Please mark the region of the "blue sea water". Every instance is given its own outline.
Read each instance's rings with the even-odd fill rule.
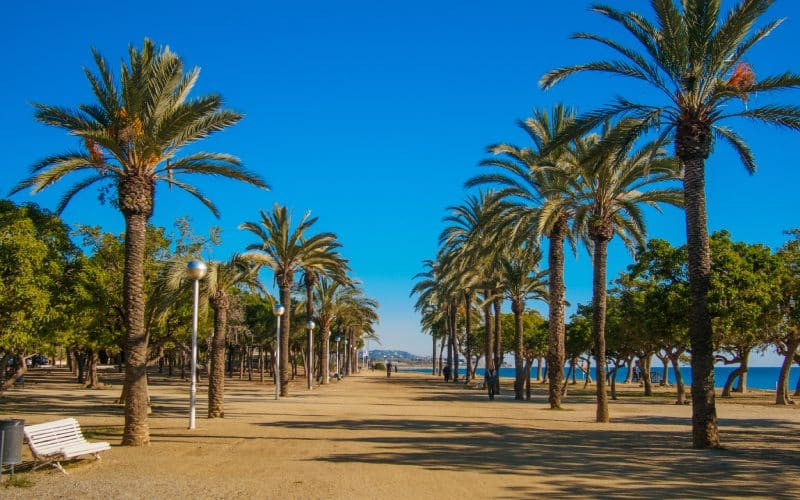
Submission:
[[[747,387],[760,389],[775,390],[780,367],[750,367],[747,376]],[[720,366],[715,368],[715,386],[722,389],[730,373],[735,370],[737,366]],[[800,368],[792,366],[789,379],[789,388],[792,392],[797,385],[800,374]],[[689,385],[691,381],[691,367],[681,367],[681,375],[685,384]],[[512,378],[516,375],[514,368],[508,367],[502,367],[499,376]],[[617,382],[623,382],[627,377],[626,369],[622,368],[617,375]],[[674,370],[670,367],[668,371],[668,384],[675,384]],[[476,376],[483,377],[484,369],[479,367],[476,371]],[[663,373],[663,367],[653,367],[652,372]],[[430,369],[417,369],[411,371],[426,373],[430,373]],[[579,371],[576,378],[583,381],[583,374]],[[459,374],[466,374],[465,368],[459,368]],[[532,376],[536,376],[536,369],[535,364],[532,370]],[[596,372],[594,366],[591,371],[595,378]],[[565,367],[565,373],[569,371]]]

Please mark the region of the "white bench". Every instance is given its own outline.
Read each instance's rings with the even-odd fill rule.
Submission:
[[[40,424],[24,426],[24,433],[35,460],[42,463],[35,465],[33,470],[48,464],[53,465],[66,475],[67,473],[61,465],[60,461],[91,454],[98,460],[100,459],[99,452],[110,449],[110,444],[106,442],[97,442],[91,443],[85,440],[76,419],[69,418]]]

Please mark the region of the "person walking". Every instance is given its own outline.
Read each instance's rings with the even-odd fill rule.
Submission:
[[[443,369],[443,373],[445,382],[449,382],[450,380],[451,373],[451,369],[449,364],[447,364]]]
[[[490,400],[493,400],[495,395],[495,391],[496,373],[493,367],[490,367],[486,369],[484,380],[484,384],[488,390],[488,396]]]
[[[387,362],[386,368],[387,370],[387,378],[390,378],[392,370],[392,364],[391,362]]]

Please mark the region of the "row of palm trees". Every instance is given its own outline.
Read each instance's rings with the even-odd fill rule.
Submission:
[[[534,144],[526,147],[504,144],[490,145],[489,150],[494,156],[481,163],[494,171],[468,180],[467,186],[490,185],[494,188],[469,197],[465,206],[450,208],[454,214],[444,219],[453,224],[445,229],[440,238],[441,247],[437,260],[413,290],[420,295],[416,306],[425,314],[427,328],[441,298],[481,289],[485,320],[487,367],[499,368],[501,361],[499,318],[503,300],[508,300],[515,318],[516,398],[521,400],[525,375],[522,319],[527,299],[548,299],[550,306],[548,363],[550,384],[549,399],[551,407],[560,408],[564,362],[564,240],[568,241],[574,249],[580,240],[593,255],[594,273],[594,337],[599,366],[604,366],[605,340],[606,251],[609,241],[617,234],[631,250],[644,243],[645,229],[642,206],[681,205],[681,192],[670,183],[680,178],[680,166],[667,157],[659,141],[621,147],[611,141],[628,123],[606,124],[600,134],[587,134],[547,153],[543,152],[562,131],[577,119],[564,105],[558,105],[549,113],[542,109],[521,125]],[[598,422],[609,421],[604,381],[598,383]],[[549,264],[547,272],[538,270],[543,254],[537,245],[540,235],[549,238]],[[469,307],[465,303],[464,322],[470,321]],[[489,304],[494,306],[494,326],[490,320]],[[443,307],[452,314],[452,304]],[[457,354],[450,362],[457,363]]]
[[[296,225],[292,225],[291,214],[287,207],[276,204],[271,212],[260,211],[260,221],[244,223],[239,227],[255,235],[256,241],[248,246],[245,253],[235,255],[225,262],[209,262],[207,275],[203,281],[203,296],[213,312],[213,334],[210,350],[208,417],[224,417],[224,382],[226,341],[228,332],[227,317],[231,292],[243,288],[260,295],[266,305],[283,304],[285,309],[280,324],[280,357],[276,364],[281,396],[288,396],[291,373],[290,344],[292,319],[296,314],[319,324],[323,336],[316,344],[313,339],[313,329],[309,328],[304,363],[309,389],[313,386],[313,375],[315,364],[322,384],[329,384],[331,328],[339,320],[338,329],[346,334],[350,351],[346,357],[351,365],[356,358],[353,351],[368,337],[374,338],[374,324],[378,322],[377,301],[366,297],[359,283],[348,275],[349,266],[338,250],[341,246],[336,235],[330,232],[311,234],[312,227],[317,220],[306,213]],[[187,288],[185,266],[190,257],[183,257],[170,263],[166,269],[168,288],[175,291]],[[274,298],[268,293],[259,278],[259,271],[264,268],[271,270],[279,290],[279,298]],[[301,276],[303,283],[294,283]]]
[[[125,222],[125,251],[123,298],[126,337],[124,394],[125,418],[122,444],[137,446],[149,443],[147,380],[148,340],[145,325],[145,273],[146,227],[154,212],[157,186],[176,187],[195,197],[218,216],[219,212],[213,202],[184,178],[189,173],[236,180],[264,189],[269,187],[259,174],[246,170],[238,158],[229,154],[200,151],[181,154],[186,147],[238,122],[243,115],[224,108],[221,95],[189,96],[199,77],[199,67],[186,71],[180,58],[167,47],[158,47],[147,38],[141,48],[130,46],[128,61],[121,64],[118,82],[101,53],[92,50],[96,71],[85,70],[96,102],[71,108],[34,103],[36,120],[61,129],[80,140],[80,149],[49,156],[33,165],[30,176],[16,185],[11,194],[27,189],[36,194],[67,177],[80,176],[61,198],[56,211],[62,212],[75,195],[97,185],[116,194],[112,204],[122,212]],[[280,372],[283,395],[288,394],[288,334],[291,320],[292,286],[298,273],[302,273],[307,292],[307,317],[314,317],[314,301],[311,297],[316,284],[321,298],[332,285],[321,278],[333,280],[354,295],[353,281],[347,277],[347,262],[336,251],[340,244],[332,233],[308,234],[316,219],[307,215],[293,228],[288,208],[277,207],[270,213],[261,212],[261,220],[241,225],[257,237],[246,253],[227,262],[211,264],[206,286],[209,302],[215,314],[212,352],[209,417],[221,416],[227,301],[232,286],[255,285],[259,267],[272,268],[287,313],[282,324]],[[352,328],[352,335],[370,331],[377,318],[375,301],[359,298],[364,313]],[[319,318],[326,336],[326,320]],[[327,360],[327,342],[321,358]]]
[[[714,390],[712,329],[707,300],[711,264],[706,212],[705,165],[716,138],[732,146],[749,172],[756,170],[754,155],[740,135],[723,123],[739,117],[800,131],[800,106],[777,103],[749,106],[750,97],[800,87],[800,75],[791,72],[758,78],[746,58],[750,50],[782,23],[782,18],[756,26],[774,0],[741,0],[724,17],[720,0],[652,0],[651,15],[621,11],[605,5],[592,5],[592,10],[617,24],[629,40],[618,40],[590,33],[575,33],[574,38],[597,42],[615,54],[615,58],[559,68],[544,75],[539,84],[546,90],[572,74],[588,71],[633,79],[651,91],[638,93],[635,100],[620,96],[602,108],[578,116],[557,105],[549,115],[540,110],[522,125],[533,143],[523,148],[501,144],[488,148],[496,156],[483,162],[495,171],[468,181],[467,187],[493,185],[498,191],[484,193],[481,213],[502,214],[491,224],[474,226],[473,252],[492,257],[498,247],[528,248],[541,238],[548,239],[548,273],[549,337],[548,341],[549,397],[551,407],[559,407],[564,360],[564,240],[574,248],[579,240],[584,242],[593,258],[593,337],[598,366],[604,366],[604,335],[607,243],[617,234],[630,247],[643,241],[645,227],[642,206],[685,205],[691,306],[688,312],[692,359],[693,446],[701,449],[719,446]],[[456,283],[449,260],[463,252],[444,243],[437,259],[414,290],[421,294],[417,306],[423,313],[423,325],[430,328],[441,318],[429,310],[451,310],[451,295],[431,292],[434,283]],[[483,292],[484,312],[501,282],[499,264],[483,269],[482,278],[499,285]],[[597,421],[609,420],[603,377],[599,377]],[[486,336],[487,365],[491,364],[492,334]],[[675,158],[666,157],[664,147],[673,143]],[[460,282],[465,290],[475,289],[477,283]],[[670,185],[680,179],[682,190]]]

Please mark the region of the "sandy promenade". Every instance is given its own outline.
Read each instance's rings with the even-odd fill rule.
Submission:
[[[62,375],[28,377],[33,382],[0,398],[0,417],[24,417],[30,424],[74,415],[94,440],[108,440],[115,445],[99,462],[83,461],[69,468],[69,477],[51,469],[24,474],[34,485],[28,488],[0,488],[0,498],[229,498],[249,496],[257,498],[423,498],[436,500],[454,498],[529,498],[538,495],[644,497],[800,496],[800,410],[762,404],[757,397],[722,402],[719,407],[726,450],[697,452],[690,448],[689,406],[673,406],[666,397],[630,397],[611,404],[612,424],[593,424],[594,405],[588,393],[570,395],[564,412],[546,409],[543,389],[538,385],[533,402],[516,402],[507,393],[490,403],[481,391],[447,385],[425,374],[394,374],[390,380],[377,372],[358,375],[310,393],[297,384],[290,398],[276,402],[272,398],[272,386],[238,380],[226,381],[226,418],[211,421],[200,417],[197,431],[186,430],[186,384],[156,376],[151,377],[151,393],[154,410],[151,420],[152,446],[145,448],[117,447],[122,426],[121,408],[113,404],[120,387],[88,392]],[[201,394],[198,416],[205,416],[205,392]]]

